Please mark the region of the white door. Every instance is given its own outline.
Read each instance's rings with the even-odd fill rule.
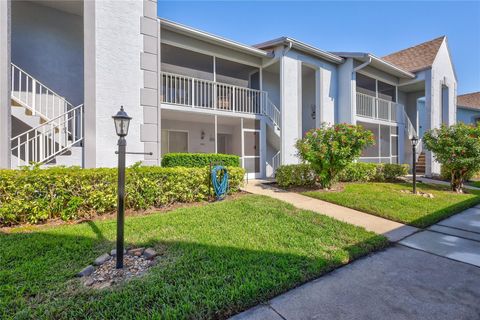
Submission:
[[[243,129],[243,135],[244,145],[242,159],[242,164],[247,173],[248,178],[258,178],[261,176],[260,153],[260,130],[248,129]]]

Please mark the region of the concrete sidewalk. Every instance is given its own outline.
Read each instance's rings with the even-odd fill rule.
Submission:
[[[420,319],[444,320],[457,319],[480,319],[480,299],[480,204],[442,221],[426,229],[410,235],[389,248],[361,259],[272,299],[266,303],[234,316],[231,320],[249,320],[264,319],[268,320],[313,319],[350,319],[354,320],[387,319],[395,320]],[[295,197],[292,193],[256,184],[247,187],[255,193],[268,195],[291,203],[298,207],[316,211],[350,223],[362,226],[355,218],[370,219],[370,215],[319,201],[312,202],[301,196]],[[393,228],[395,226],[374,220],[366,220],[373,224],[366,229],[376,232],[385,228]]]
[[[243,189],[248,192],[254,194],[264,195],[284,201],[289,203],[300,209],[310,210],[354,225],[362,227],[369,231],[384,235],[392,242],[396,242],[418,231],[417,228],[409,226],[396,222],[348,208],[320,200],[305,196],[300,194],[279,189],[265,183],[267,181],[257,180],[250,180]]]
[[[380,320],[384,319],[395,320],[444,320],[479,319],[480,311],[480,268],[396,244],[388,249],[361,259],[272,299],[266,303],[234,316],[231,320],[298,320],[303,319]]]

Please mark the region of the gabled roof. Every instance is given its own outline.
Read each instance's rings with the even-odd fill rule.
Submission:
[[[411,72],[415,72],[427,69],[427,68],[431,67],[439,50],[441,45],[445,39],[445,35],[437,38],[420,44],[388,55],[383,57],[383,61],[384,60],[398,66],[403,69]]]
[[[472,93],[460,95],[457,96],[457,107],[463,108],[461,107],[463,107],[471,109],[479,109],[480,111],[480,92],[474,92]]]
[[[379,70],[383,71],[400,78],[404,78],[411,79],[415,78],[415,75],[407,71],[374,55],[370,53],[358,52],[334,52],[334,54],[338,55],[345,58],[352,58],[360,61],[365,62],[369,61],[369,65]]]
[[[298,50],[331,62],[338,64],[342,63],[344,60],[343,58],[332,53],[322,50],[310,45],[295,39],[288,37],[281,37],[254,45],[254,47],[265,50],[271,49],[279,45],[283,45],[290,46]]]
[[[187,35],[207,42],[225,47],[260,57],[272,57],[271,53],[260,49],[221,37],[190,27],[163,18],[159,18],[160,24],[162,28]]]

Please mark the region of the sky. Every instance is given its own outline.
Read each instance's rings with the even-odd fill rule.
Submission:
[[[458,94],[480,91],[480,1],[376,1],[372,2],[360,1],[349,2],[345,1],[219,1],[166,1],[158,0],[158,16],[245,44],[254,44],[282,36],[288,36],[327,51],[344,51],[369,52],[381,57],[385,55],[444,35],[448,36],[448,43],[458,79]]]

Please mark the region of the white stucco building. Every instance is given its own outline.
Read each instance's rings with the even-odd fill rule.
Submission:
[[[151,156],[129,155],[128,164],[140,161],[148,165],[160,165],[162,155],[169,152],[213,152],[239,155],[250,177],[271,176],[278,165],[298,162],[294,145],[305,131],[317,127],[323,122],[361,124],[375,133],[376,145],[365,150],[361,160],[371,162],[410,163],[412,158],[409,137],[444,123],[455,123],[456,79],[445,36],[381,58],[370,53],[356,52],[327,52],[286,36],[253,46],[239,43],[157,17],[157,4],[155,0],[131,1],[0,1],[0,167],[14,168],[32,161],[50,164],[79,165],[86,167],[116,166],[116,138],[111,117],[122,104],[133,119],[127,140],[129,150],[151,152]],[[425,152],[425,168],[427,176],[439,173],[439,167],[429,153]]]

